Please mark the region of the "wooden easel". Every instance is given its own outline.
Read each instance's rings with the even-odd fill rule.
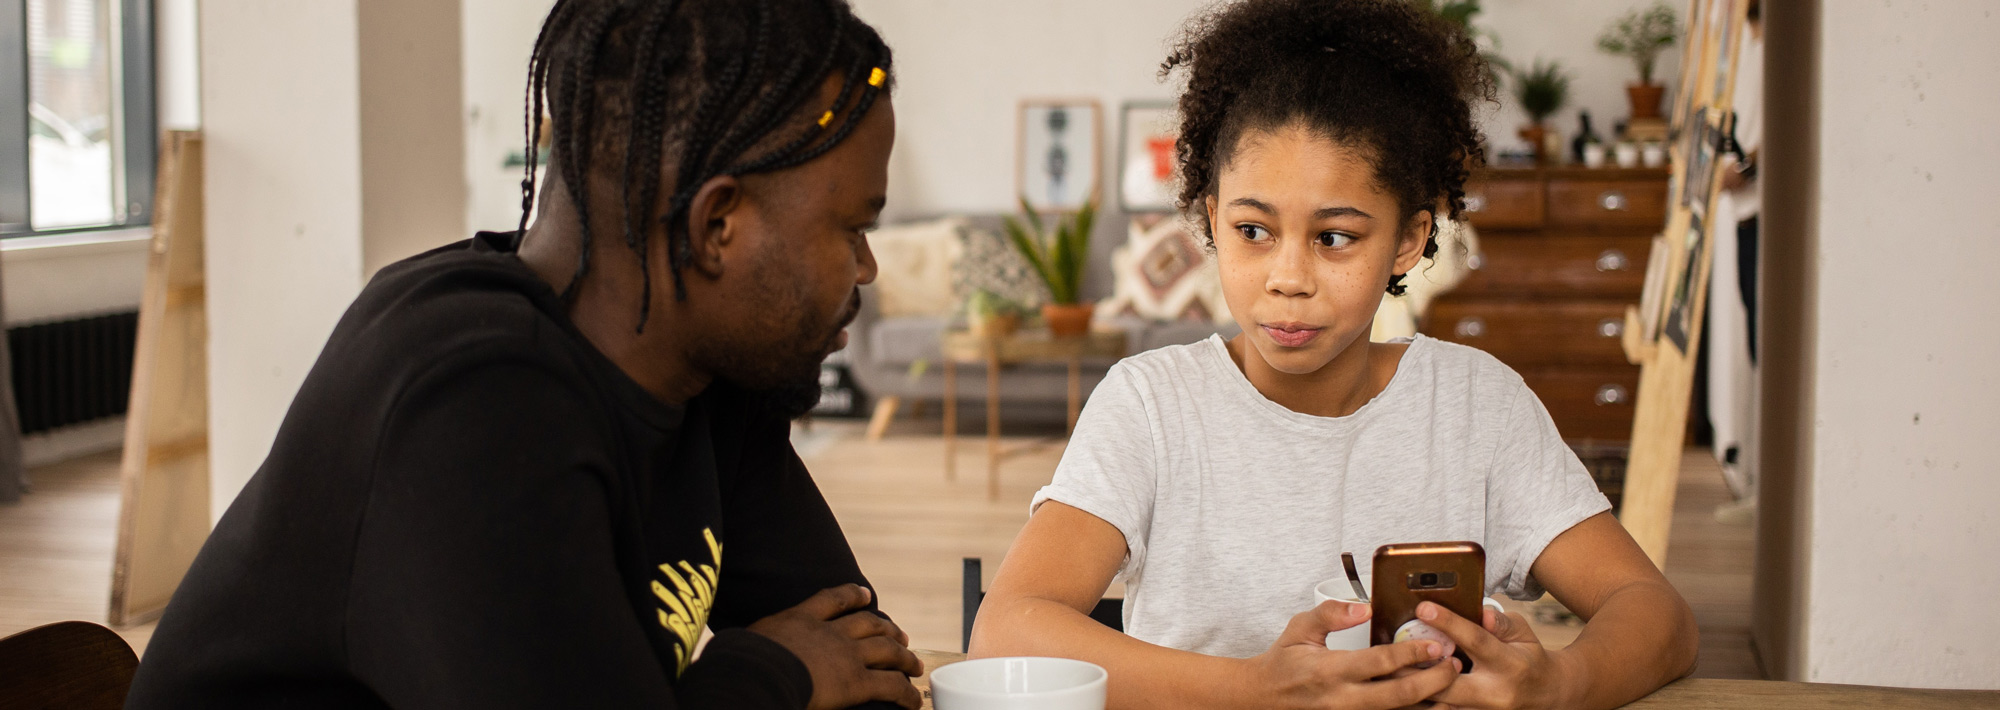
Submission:
[[[1703,136],[1726,135],[1736,65],[1747,4],[1745,0],[1691,0],[1680,75],[1682,84],[1674,106],[1673,178],[1665,240],[1673,257],[1660,301],[1627,308],[1625,350],[1630,361],[1643,365],[1620,520],[1656,566],[1664,568],[1708,287],[1711,246],[1716,238],[1734,238],[1734,224],[1715,211],[1723,174],[1720,168],[1702,169]],[[1667,334],[1676,300],[1684,304],[1680,316],[1680,342]],[[1646,337],[1644,309],[1651,309],[1660,326],[1651,339]],[[1720,162],[1722,145],[1710,145],[1709,166]],[[1701,221],[1701,238],[1690,246],[1691,226]],[[1677,289],[1686,291],[1684,298],[1676,299]]]
[[[142,300],[121,471],[122,499],[109,613],[111,626],[130,626],[158,618],[210,531],[206,342],[203,231],[204,220],[202,139],[198,132],[167,132],[161,142],[150,254]]]

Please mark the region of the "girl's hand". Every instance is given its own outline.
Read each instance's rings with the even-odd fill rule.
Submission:
[[[1501,710],[1573,707],[1571,689],[1580,686],[1571,682],[1575,674],[1561,656],[1544,648],[1521,615],[1483,609],[1483,628],[1429,601],[1418,605],[1417,617],[1446,635],[1473,660],[1473,671],[1459,676],[1446,690],[1429,698],[1441,707],[1464,708],[1488,708]]]
[[[1431,641],[1413,641],[1349,652],[1328,650],[1324,644],[1328,633],[1368,622],[1370,607],[1331,600],[1292,618],[1286,629],[1266,653],[1246,660],[1249,669],[1238,696],[1254,707],[1329,710],[1354,710],[1398,708],[1413,705],[1446,689],[1458,675],[1452,663],[1442,663],[1425,670],[1406,673],[1397,672],[1441,657],[1441,646]]]

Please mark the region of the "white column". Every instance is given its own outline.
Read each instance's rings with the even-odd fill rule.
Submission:
[[[207,153],[206,183],[212,509],[218,518],[262,462],[293,397],[338,319],[374,268],[423,248],[464,237],[458,48],[458,0],[204,0],[200,5],[201,114]]]

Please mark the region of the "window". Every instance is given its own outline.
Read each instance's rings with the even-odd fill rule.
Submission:
[[[0,0],[0,237],[141,225],[150,222],[156,147],[152,0]]]

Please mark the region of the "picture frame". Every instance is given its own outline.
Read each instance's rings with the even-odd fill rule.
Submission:
[[[1675,286],[1662,334],[1683,354],[1687,354],[1691,340],[1697,277],[1701,265],[1701,259],[1705,254],[1703,241],[1706,237],[1704,220],[1701,214],[1691,214],[1680,256],[1682,266],[1675,280]]]
[[[1168,100],[1126,102],[1121,109],[1119,151],[1117,155],[1119,207],[1127,213],[1162,213],[1175,211],[1177,178],[1174,151],[1180,127],[1175,103]]]
[[[1101,105],[1094,99],[1027,99],[1019,103],[1016,172],[1016,194],[1040,212],[1071,212],[1098,201],[1102,186],[1101,148],[1103,135]]]

